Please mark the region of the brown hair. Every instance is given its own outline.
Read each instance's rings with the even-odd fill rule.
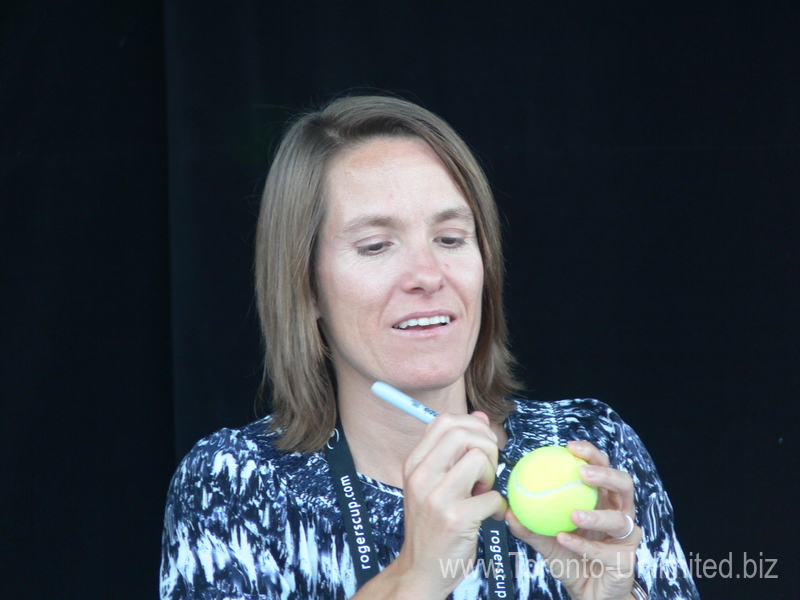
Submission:
[[[504,270],[499,220],[495,202],[483,170],[463,140],[442,119],[415,104],[395,97],[373,96],[341,97],[318,111],[303,114],[291,124],[279,146],[266,181],[257,228],[255,267],[257,299],[266,353],[262,391],[270,383],[272,394],[272,429],[279,432],[278,447],[288,451],[320,451],[335,426],[337,417],[335,375],[325,342],[316,322],[314,306],[316,243],[325,212],[324,194],[327,166],[332,158],[375,137],[415,137],[424,140],[436,152],[460,187],[474,215],[484,267],[484,284],[480,333],[465,377],[469,408],[486,412],[494,422],[503,423],[511,408],[505,397],[518,388],[512,373],[514,360],[507,346],[507,329],[502,302]]]

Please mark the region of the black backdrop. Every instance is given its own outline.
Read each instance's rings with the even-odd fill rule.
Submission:
[[[177,460],[203,434],[252,420],[261,359],[251,284],[252,239],[259,192],[277,135],[289,113],[353,87],[388,89],[419,101],[452,122],[485,161],[506,223],[509,315],[514,344],[532,397],[595,396],[608,402],[637,429],[653,454],[676,507],[678,532],[690,560],[732,560],[731,577],[699,575],[703,598],[796,598],[798,533],[790,514],[798,493],[798,252],[800,145],[799,5],[795,2],[484,3],[480,2],[166,2],[0,2],[1,376],[3,489],[0,595],[4,598],[155,598],[164,492]],[[745,578],[744,553],[768,566],[776,558],[771,578]]]

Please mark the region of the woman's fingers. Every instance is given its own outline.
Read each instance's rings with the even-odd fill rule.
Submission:
[[[446,474],[436,488],[449,496],[456,494],[465,499],[482,495],[492,490],[495,478],[495,468],[486,456],[482,449],[474,448],[465,454]]]
[[[594,465],[584,465],[580,470],[582,481],[597,488],[600,492],[597,508],[614,508],[635,516],[635,495],[633,482],[631,476],[626,472],[608,467],[602,467]]]
[[[607,565],[623,563],[628,564],[635,564],[635,551],[642,539],[642,533],[640,528],[636,526],[630,537],[621,542],[617,543],[607,539],[603,541],[593,540],[571,533],[562,532],[557,535],[556,539],[559,544],[572,552],[576,555],[583,556],[591,560],[599,560]]]
[[[426,504],[428,510],[442,510],[454,506],[457,502],[484,495],[492,489],[495,477],[495,468],[483,449],[474,447],[465,453],[447,470],[441,470],[441,462],[433,457],[422,461],[406,478],[408,501],[413,502],[418,498]],[[479,521],[492,514],[505,510],[505,500],[498,494],[504,506],[495,504],[490,513],[478,515]]]
[[[635,541],[633,545],[637,546],[641,538],[641,530],[636,526],[632,515],[616,510],[601,510],[587,511],[575,510],[571,515],[573,522],[581,528],[604,533],[612,539],[607,539],[606,542],[630,544]]]
[[[479,493],[473,493],[474,486],[469,486],[471,481],[485,481],[494,475],[487,459],[480,450],[475,449],[466,454],[445,476],[426,498],[429,508],[444,512],[445,517],[456,529],[467,530],[475,534],[483,520],[491,516],[502,519],[508,506],[505,498],[497,491],[489,488]]]
[[[483,413],[477,412],[469,415],[445,413],[438,416],[428,425],[422,438],[410,454],[407,461],[413,466],[417,462],[426,456],[444,440],[454,441],[456,436],[469,433],[478,436],[473,439],[481,443],[496,454],[498,441],[497,437],[488,424],[488,420]]]
[[[584,460],[590,464],[608,467],[610,464],[608,456],[589,442],[585,441],[569,441],[567,447],[572,454]]]
[[[570,442],[567,447],[576,456],[589,463],[581,468],[581,477],[584,482],[599,489],[598,509],[612,508],[626,513],[635,519],[635,492],[632,478],[628,473],[610,467],[608,457],[589,442]]]
[[[596,487],[600,487],[621,494],[632,494],[634,490],[632,479],[628,473],[620,470],[609,467],[603,467],[592,465],[584,465],[580,470],[583,481]]]
[[[469,452],[475,449],[480,449],[489,465],[496,465],[498,452],[496,436],[485,421],[478,417],[469,415],[442,414],[431,423],[417,446],[412,451],[404,464],[404,473],[407,480],[423,480],[436,481],[434,475],[448,472]],[[490,490],[494,476],[493,467],[491,478],[481,477],[478,481],[480,487],[487,482]]]
[[[502,521],[508,506],[506,499],[497,490],[492,490],[474,496],[463,502],[472,514],[480,516],[480,525],[486,518],[491,517],[498,521]]]

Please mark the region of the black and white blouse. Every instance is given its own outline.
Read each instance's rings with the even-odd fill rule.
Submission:
[[[285,453],[275,449],[268,417],[237,430],[224,429],[200,441],[183,460],[172,480],[168,494],[163,537],[160,591],[162,599],[232,600],[237,599],[346,599],[356,592],[356,579],[341,513],[324,453]],[[552,402],[520,400],[505,424],[509,437],[504,453],[513,461],[540,445],[564,445],[571,440],[589,440],[608,455],[612,466],[631,474],[636,492],[637,520],[645,536],[637,552],[637,578],[653,600],[699,599],[674,530],[672,507],[652,461],[637,434],[606,405],[595,400],[567,400]],[[403,491],[359,474],[369,512],[379,566],[384,567],[397,557],[403,542]],[[553,576],[542,558],[527,544],[509,536],[513,561],[517,599],[569,599],[565,589]],[[442,569],[466,569],[468,574],[450,598],[469,599],[486,598],[487,586],[480,543],[477,563],[471,571],[464,565],[442,563]],[[502,464],[497,475],[504,488],[510,471]]]

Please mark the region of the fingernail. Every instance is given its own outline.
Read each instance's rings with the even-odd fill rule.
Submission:
[[[596,475],[596,471],[594,467],[590,465],[585,465],[581,467],[581,474],[585,477],[590,479],[594,477]]]
[[[574,521],[577,521],[578,524],[585,522],[585,521],[587,517],[587,513],[582,510],[575,510],[573,513],[574,517]]]

